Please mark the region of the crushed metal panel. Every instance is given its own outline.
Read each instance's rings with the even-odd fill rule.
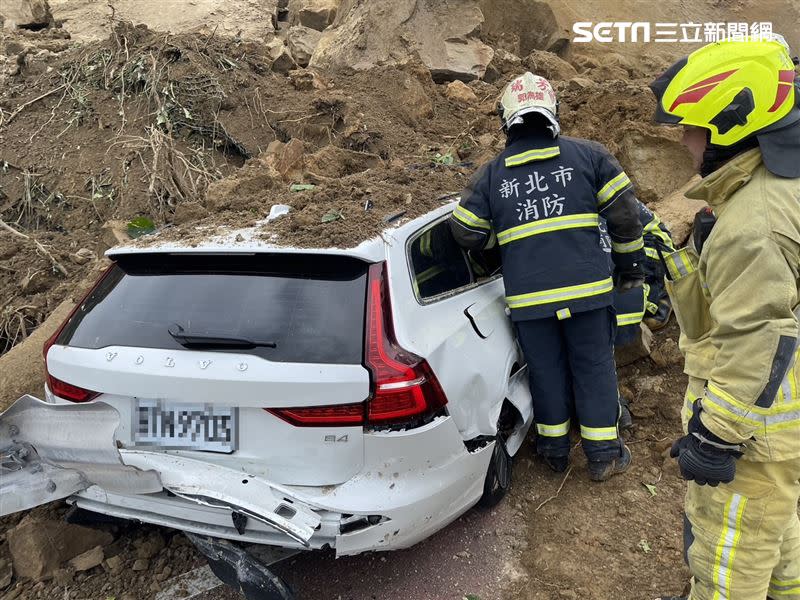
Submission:
[[[101,402],[85,404],[57,405],[47,403],[29,395],[20,398],[0,416],[0,515],[10,514],[69,496],[94,484],[119,493],[154,493],[162,489],[158,474],[152,471],[141,471],[123,464],[115,442],[114,434],[119,424],[119,414],[113,407]]]
[[[508,399],[519,411],[523,421],[522,426],[516,429],[512,435],[506,440],[506,446],[510,455],[514,456],[522,445],[527,435],[527,433],[533,421],[533,411],[532,398],[529,386],[528,377],[528,368],[527,365],[510,377],[507,395]]]
[[[125,463],[146,469],[151,468],[159,472],[164,488],[183,498],[213,507],[225,507],[268,524],[306,546],[314,532],[321,522],[320,516],[309,506],[300,503],[280,487],[257,477],[214,464],[178,456],[155,452],[125,450]]]

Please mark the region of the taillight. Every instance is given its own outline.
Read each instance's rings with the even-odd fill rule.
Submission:
[[[324,406],[288,408],[270,408],[264,409],[294,426],[356,426],[364,424],[365,403],[359,403]]]
[[[53,394],[58,397],[72,402],[79,403],[89,402],[99,396],[100,393],[85,389],[68,383],[58,379],[49,374],[47,376],[48,386]]]
[[[420,357],[401,348],[397,343],[394,333],[391,307],[384,262],[371,265],[369,270],[365,343],[365,364],[372,374],[372,393],[368,402],[367,419],[369,424],[393,424],[410,421],[435,413],[447,403],[447,399],[436,377],[427,362]]]
[[[371,393],[366,402],[325,406],[282,408],[264,409],[295,426],[341,426],[410,424],[434,414],[447,404],[447,399],[435,375],[426,360],[399,347],[394,334],[392,314],[384,262],[370,266],[368,278],[367,307],[365,334],[365,365],[371,372]]]
[[[75,402],[87,402],[97,397],[100,393],[84,389],[65,382],[54,377],[50,374],[47,363],[47,356],[49,351],[61,334],[66,326],[91,295],[114,268],[113,264],[103,272],[95,283],[74,307],[67,317],[59,326],[52,336],[46,340],[43,346],[43,357],[45,365],[46,378],[51,392],[58,397]]]

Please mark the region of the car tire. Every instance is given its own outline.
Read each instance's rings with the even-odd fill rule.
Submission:
[[[499,435],[495,441],[495,445],[486,475],[483,494],[478,502],[478,506],[485,508],[490,508],[495,506],[504,498],[511,486],[513,465],[512,458],[508,453],[504,439]]]

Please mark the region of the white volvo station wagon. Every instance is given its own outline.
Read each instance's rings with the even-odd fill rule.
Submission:
[[[511,458],[521,446],[533,417],[526,369],[507,316],[497,251],[469,255],[451,239],[447,218],[455,206],[451,198],[425,216],[390,226],[380,236],[345,250],[274,247],[245,229],[189,246],[157,239],[110,250],[111,266],[44,348],[47,374],[46,401],[24,396],[0,417],[0,512],[9,513],[61,498],[88,511],[170,527],[211,538],[299,549],[333,548],[338,556],[408,547],[439,530],[477,503],[497,503],[510,485]]]

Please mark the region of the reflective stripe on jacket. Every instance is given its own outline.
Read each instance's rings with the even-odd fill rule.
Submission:
[[[800,457],[800,402],[797,355],[800,254],[800,179],[777,178],[764,168],[758,148],[740,155],[710,175],[686,194],[690,197],[706,200],[713,208],[718,219],[699,256],[690,247],[672,254],[666,259],[670,277],[668,287],[681,328],[681,347],[686,355],[686,373],[707,382],[702,400],[704,425],[723,439],[746,444],[745,460],[778,461]]]
[[[464,247],[483,248],[493,231],[501,250],[506,297],[513,321],[556,316],[604,307],[611,304],[613,285],[610,269],[600,245],[599,222],[601,215],[608,220],[614,264],[623,268],[644,261],[642,231],[630,180],[613,157],[600,144],[564,136],[555,138],[527,131],[520,133],[512,129],[507,147],[497,158],[483,166],[474,176],[451,217],[451,227],[456,240]]]

